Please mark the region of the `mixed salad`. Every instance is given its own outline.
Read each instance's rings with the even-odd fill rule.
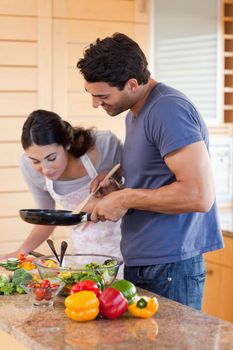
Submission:
[[[102,290],[107,286],[112,283],[117,271],[118,267],[117,260],[113,259],[109,259],[100,264],[95,263],[97,262],[93,262],[83,265],[82,270],[76,272],[74,268],[68,268],[64,268],[64,271],[56,271],[56,277],[61,279],[67,284],[63,290],[63,294],[68,294],[71,287],[76,283],[85,280],[91,280],[97,283],[98,287]],[[40,264],[46,267],[50,267],[47,272],[45,268],[43,271],[43,278],[47,278],[52,276],[55,271],[54,271],[57,266],[51,266],[51,259],[47,260],[41,259]],[[57,264],[56,262],[53,263]]]

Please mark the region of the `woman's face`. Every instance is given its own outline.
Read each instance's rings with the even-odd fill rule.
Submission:
[[[67,167],[68,163],[68,154],[64,147],[60,145],[56,144],[51,144],[43,146],[38,145],[34,144],[26,149],[25,152],[30,160],[33,168],[44,176],[52,180],[56,180],[60,178],[64,172]]]

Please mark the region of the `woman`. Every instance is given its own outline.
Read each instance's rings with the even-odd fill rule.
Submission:
[[[55,113],[44,110],[35,110],[29,116],[23,126],[21,141],[25,154],[22,155],[20,165],[23,175],[39,209],[54,209],[57,204],[68,210],[74,210],[90,192],[89,187],[91,180],[96,177],[99,172],[108,171],[116,164],[121,161],[122,145],[119,139],[109,131],[98,131],[74,127]],[[71,228],[71,249],[73,253],[102,253],[111,255],[120,256],[120,223],[98,222],[78,225]],[[1,257],[5,258],[16,256],[20,253],[26,254],[35,249],[50,236],[55,227],[51,226],[35,225],[30,234],[18,249]],[[83,209],[89,212],[97,199],[93,197]]]

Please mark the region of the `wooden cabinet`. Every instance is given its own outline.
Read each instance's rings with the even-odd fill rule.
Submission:
[[[224,235],[225,248],[223,249],[205,254],[205,258],[207,270],[207,274],[206,281],[204,297],[203,312],[207,312],[208,314],[213,315],[230,322],[233,322],[233,254],[233,237]]]
[[[223,58],[223,104],[224,122],[233,122],[233,0],[222,0],[222,31],[223,35],[222,36]]]

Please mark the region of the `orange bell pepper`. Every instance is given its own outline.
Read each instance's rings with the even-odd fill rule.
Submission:
[[[128,307],[128,310],[133,316],[143,318],[148,318],[152,316],[157,312],[158,308],[158,302],[156,297],[151,297],[151,298],[144,296],[142,297],[141,297],[135,302]]]

